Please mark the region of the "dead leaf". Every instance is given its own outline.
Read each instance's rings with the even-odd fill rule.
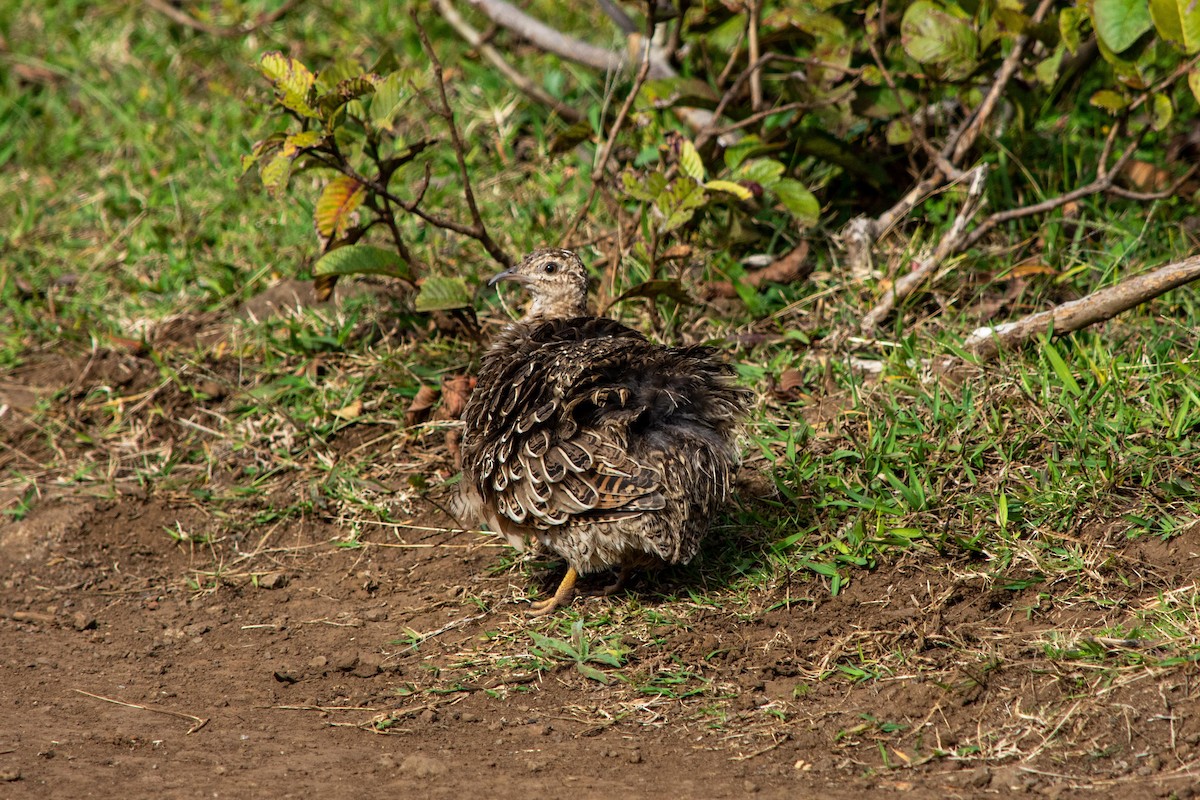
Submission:
[[[442,383],[442,404],[435,415],[437,419],[457,420],[461,417],[475,383],[474,379],[466,375],[458,375],[445,378]]]
[[[347,420],[351,420],[355,419],[361,415],[363,408],[363,403],[361,399],[356,399],[348,405],[333,411],[332,414],[340,419]]]
[[[426,385],[422,385],[405,413],[405,422],[409,427],[425,420],[440,394],[439,389]]]
[[[784,370],[781,374],[778,382],[772,392],[778,398],[784,400],[796,400],[802,394],[804,386],[804,379],[802,373],[798,370],[790,368]]]
[[[1173,181],[1171,173],[1145,161],[1137,160],[1131,160],[1120,173],[1121,182],[1131,189],[1141,192],[1157,192],[1162,191],[1170,187]]]
[[[798,246],[761,269],[748,271],[743,279],[744,284],[757,288],[764,282],[789,283],[804,279],[812,273],[815,264],[808,262],[809,245],[807,241],[802,241]],[[738,296],[733,284],[728,281],[715,281],[707,283],[705,294],[706,299],[717,297],[733,298]]]

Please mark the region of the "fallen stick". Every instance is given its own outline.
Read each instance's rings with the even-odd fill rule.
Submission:
[[[185,713],[164,709],[160,709],[138,704],[130,703],[99,695],[78,689],[73,690],[79,694],[109,703],[130,708],[171,716],[191,721],[195,723],[185,734],[190,734],[198,731],[208,724],[208,719]]]
[[[1055,334],[1068,333],[1110,319],[1118,314],[1185,284],[1200,278],[1200,254],[1126,280],[1116,285],[1096,291],[1082,298],[1059,305],[1052,309],[1032,314],[1018,320],[1000,325],[983,327],[974,331],[964,342],[964,349],[984,361],[994,358],[1003,349],[1015,347],[1052,328]]]

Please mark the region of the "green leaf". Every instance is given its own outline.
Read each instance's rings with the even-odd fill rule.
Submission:
[[[1182,45],[1184,41],[1182,22],[1180,16],[1180,9],[1176,0],[1149,0],[1149,11],[1154,26],[1160,37],[1176,44]]]
[[[902,145],[908,143],[913,137],[913,133],[910,126],[904,118],[895,118],[888,124],[885,134],[885,138],[888,144],[894,146]]]
[[[340,80],[334,88],[317,99],[317,105],[327,114],[342,105],[374,93],[376,84],[381,80],[378,75],[364,74]]]
[[[331,180],[325,187],[317,201],[314,212],[314,220],[317,231],[322,236],[334,239],[342,238],[350,226],[354,224],[355,214],[366,198],[367,187],[353,178],[346,176],[338,176]]]
[[[260,169],[260,177],[263,184],[270,194],[275,195],[286,185],[291,173],[292,157],[282,153],[277,153],[273,159]]]
[[[580,674],[590,679],[601,683],[607,685],[612,682],[612,678],[600,670],[587,664],[581,662],[577,662],[576,667]]]
[[[1162,131],[1169,125],[1173,118],[1174,113],[1174,109],[1169,96],[1163,93],[1156,93],[1152,99],[1152,119],[1151,124],[1153,129],[1157,131]]]
[[[974,67],[978,52],[978,37],[965,20],[953,15],[937,5],[926,0],[919,0],[906,10],[901,22],[901,39],[903,48],[908,55],[921,64],[941,67],[948,77],[962,77],[970,73]]]
[[[1094,0],[1092,7],[1093,24],[1098,37],[1115,53],[1119,53],[1127,49],[1139,38],[1151,28],[1152,22],[1148,0]]]
[[[1193,68],[1188,75],[1188,85],[1192,92],[1198,103],[1200,103],[1200,68]]]
[[[643,85],[638,98],[640,105],[659,109],[665,109],[681,105],[697,108],[715,108],[719,100],[718,94],[705,82],[697,78],[683,77],[674,77],[648,80]]]
[[[1082,41],[1082,23],[1087,17],[1085,10],[1078,7],[1069,7],[1060,12],[1058,22],[1060,34],[1062,41],[1073,55],[1077,52]]]
[[[393,252],[369,245],[357,244],[337,248],[323,255],[313,266],[312,271],[313,277],[360,274],[374,274],[410,278],[411,274],[405,261]]]
[[[1110,114],[1115,114],[1127,105],[1127,100],[1123,95],[1115,91],[1106,89],[1098,91],[1092,95],[1089,101],[1091,105],[1105,110],[1110,112]]]
[[[680,170],[686,175],[699,182],[703,182],[705,178],[705,170],[701,159],[693,143],[685,139],[680,146],[679,162]]]
[[[820,205],[814,195],[800,182],[792,179],[784,178],[776,182],[772,189],[797,222],[807,226],[815,225],[819,219]]]
[[[472,294],[464,279],[457,277],[429,276],[421,283],[420,290],[415,302],[416,311],[425,312],[461,308],[470,306],[472,302]]]
[[[621,175],[623,187],[628,197],[645,202],[654,202],[663,192],[667,185],[666,177],[661,173],[655,172],[647,174],[641,179],[631,170],[625,170]]]
[[[403,75],[398,72],[393,72],[376,84],[374,93],[371,99],[369,112],[371,124],[377,129],[391,132],[393,128],[397,114],[407,101],[405,93],[406,83]]]
[[[270,52],[262,56],[259,63],[259,71],[276,87],[279,103],[305,117],[316,118],[320,115],[307,100],[315,82],[315,77],[312,72],[300,62],[277,52]]]
[[[726,166],[731,170],[736,170],[748,157],[773,149],[773,147],[762,142],[758,136],[752,134],[745,137],[740,141],[728,147],[725,151],[724,158]]]
[[[285,155],[294,158],[301,149],[312,147],[324,140],[325,136],[321,131],[311,130],[296,133],[288,136],[284,141],[281,152]]]
[[[1060,43],[1051,56],[1039,62],[1035,69],[1035,74],[1039,82],[1046,87],[1051,87],[1056,81],[1066,49],[1065,45]]]
[[[757,183],[765,188],[771,188],[780,178],[785,168],[781,162],[770,159],[756,159],[743,163],[734,173],[734,178],[738,181],[747,181]]]
[[[696,210],[706,204],[707,196],[702,186],[695,180],[685,176],[677,179],[663,192],[656,198],[654,208],[664,218],[659,230],[664,233],[677,229],[691,220]]]
[[[715,179],[705,183],[704,187],[710,190],[727,192],[735,195],[742,200],[748,200],[753,197],[753,193],[740,184],[726,180]]]

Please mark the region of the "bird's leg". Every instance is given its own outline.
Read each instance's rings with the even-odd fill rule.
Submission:
[[[539,617],[549,614],[559,607],[569,606],[576,594],[575,585],[579,574],[573,567],[569,567],[554,595],[547,599],[533,603],[526,614],[531,617]]]
[[[634,569],[630,565],[622,564],[619,569],[618,575],[613,583],[593,590],[581,591],[580,593],[588,596],[605,597],[611,596],[621,591],[625,586]]]

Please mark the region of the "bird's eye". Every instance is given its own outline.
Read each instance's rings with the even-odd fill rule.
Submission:
[[[544,272],[547,274],[554,274],[558,270],[560,265],[556,262],[548,262],[544,267]]]

